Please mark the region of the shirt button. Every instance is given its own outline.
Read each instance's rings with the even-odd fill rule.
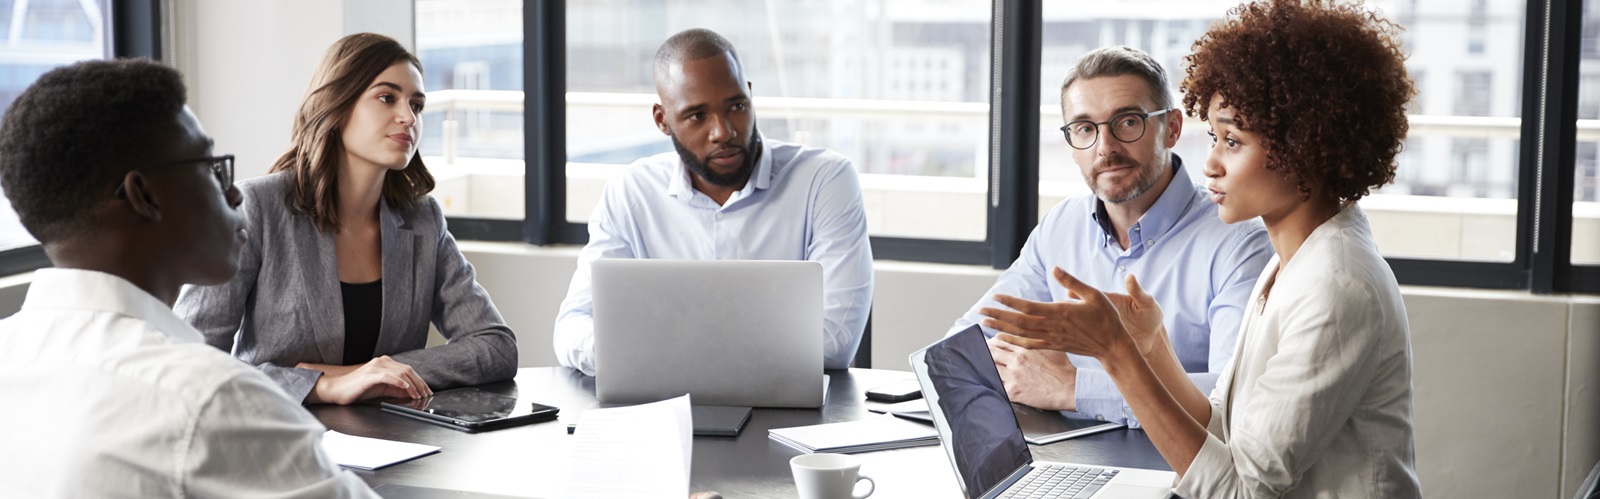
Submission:
[[[1139,232],[1141,229],[1141,227],[1140,226],[1136,226],[1132,228],[1135,232]]]
[[[1121,272],[1125,273],[1126,271],[1125,266],[1118,266],[1117,270],[1119,271],[1117,272]]]
[[[720,220],[724,219],[724,214],[722,213],[718,213],[714,216],[716,220]]]
[[[1148,240],[1144,243],[1148,246],[1149,245],[1153,245],[1155,241],[1153,240]]]

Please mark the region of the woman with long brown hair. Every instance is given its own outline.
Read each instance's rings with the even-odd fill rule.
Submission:
[[[292,397],[305,402],[346,404],[375,397],[418,398],[432,394],[432,389],[507,379],[515,375],[517,356],[515,339],[448,232],[438,203],[427,194],[436,184],[417,152],[425,96],[420,61],[396,41],[380,34],[362,33],[344,37],[330,47],[318,67],[295,119],[290,148],[273,166],[269,175],[240,182],[249,236],[238,274],[226,285],[186,288],[174,308],[214,345],[261,369]],[[446,345],[425,348],[430,322],[449,340]]]

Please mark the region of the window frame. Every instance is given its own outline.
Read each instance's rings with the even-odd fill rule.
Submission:
[[[1557,293],[1600,293],[1600,265],[1573,265],[1571,257],[1577,110],[1583,0],[1529,0],[1526,7],[1522,102],[1523,116],[1518,158],[1518,205],[1515,256],[1511,262],[1496,262],[1386,257],[1400,284],[1467,288],[1523,290],[1542,295]],[[1010,267],[1036,223],[1038,200],[1038,125],[1041,4],[1026,0],[994,0],[991,32],[993,60],[986,240],[980,242],[872,236],[874,258],[881,259]],[[566,221],[565,80],[565,0],[525,3],[524,16],[525,94],[532,105],[525,106],[526,216],[522,221],[450,217],[451,231],[460,239],[525,242],[536,245],[587,243],[587,224]]]

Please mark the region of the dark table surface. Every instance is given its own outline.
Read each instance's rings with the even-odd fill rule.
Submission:
[[[572,439],[564,429],[588,408],[597,407],[593,379],[568,368],[522,368],[514,380],[483,385],[478,388],[561,408],[560,420],[480,433],[470,434],[382,412],[376,404],[345,406],[310,406],[311,412],[328,428],[345,434],[441,446],[442,452],[374,471],[353,470],[374,487],[384,483],[531,497],[554,497],[563,489]],[[739,437],[694,437],[691,485],[695,491],[717,491],[728,497],[794,497],[796,493],[788,461],[802,452],[767,438],[770,429],[884,417],[867,409],[878,404],[864,399],[865,390],[913,377],[910,372],[851,368],[847,371],[830,371],[828,398],[823,409],[756,409]],[[922,447],[855,454],[863,460],[861,473],[875,478],[875,497],[961,497],[950,462],[940,446]],[[1031,448],[1035,459],[1112,466],[1170,470],[1143,431],[1117,430]]]

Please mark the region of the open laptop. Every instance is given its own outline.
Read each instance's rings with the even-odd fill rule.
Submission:
[[[808,261],[776,261],[601,259],[591,263],[597,398],[603,404],[648,403],[688,394],[695,405],[808,408],[820,407],[824,402],[823,347],[823,284],[821,263]]]
[[[1114,499],[1169,498],[1176,474],[1163,471],[1034,461],[1018,423],[981,329],[973,326],[912,354],[910,359],[946,452],[957,472],[958,482],[968,498],[1032,497]]]

